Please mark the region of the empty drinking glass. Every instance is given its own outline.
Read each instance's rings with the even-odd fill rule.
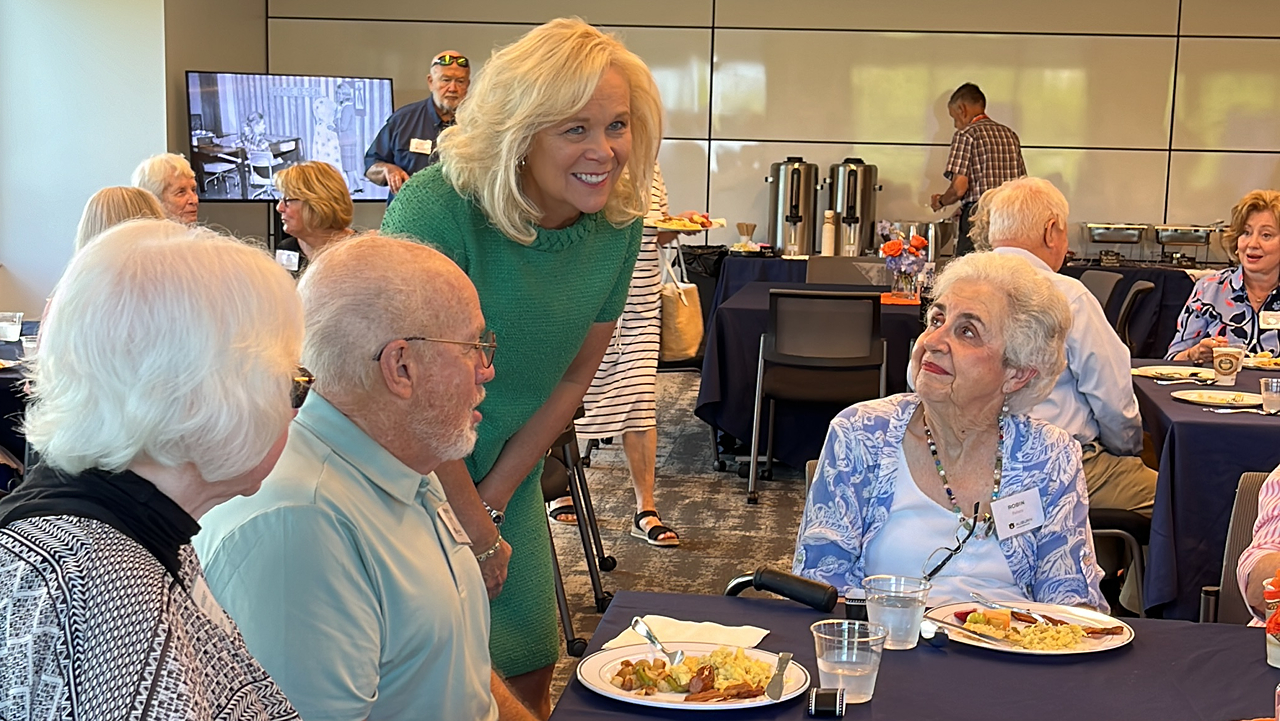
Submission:
[[[844,688],[846,703],[861,703],[869,701],[872,697],[886,635],[884,628],[871,622],[832,619],[812,624],[811,629],[814,636],[820,685],[824,688]]]
[[[864,578],[862,586],[865,591],[868,617],[871,623],[883,626],[887,634],[884,648],[891,650],[902,650],[914,648],[919,640],[919,632],[929,589],[932,585],[924,579],[889,575],[875,575]]]
[[[23,317],[23,313],[19,312],[0,312],[0,341],[9,342],[13,342],[18,341],[21,335],[21,328]]]
[[[1263,401],[1263,411],[1270,413],[1275,413],[1280,412],[1280,378],[1265,378],[1261,380],[1261,394]]]
[[[21,336],[22,357],[24,358],[31,357],[36,351],[38,337],[33,335],[31,336]]]

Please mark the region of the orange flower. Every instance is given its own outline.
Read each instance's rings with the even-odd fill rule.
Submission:
[[[913,247],[908,247],[907,250],[911,255],[916,256],[920,256],[920,251]]]
[[[924,237],[917,235],[913,235],[910,241],[910,247],[917,249],[925,249],[928,245],[928,241]]]
[[[901,255],[903,251],[903,243],[899,240],[895,239],[884,243],[881,249],[884,256],[888,257],[893,256],[895,257]]]

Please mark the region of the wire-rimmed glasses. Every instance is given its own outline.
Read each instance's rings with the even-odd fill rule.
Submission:
[[[979,524],[978,515],[981,503],[975,503],[973,516],[969,518],[962,517],[956,532],[956,544],[951,547],[940,547],[930,554],[922,567],[922,577],[927,581],[931,580],[956,556],[960,553],[968,542],[973,538]]]
[[[485,330],[477,341],[466,341],[426,337],[406,337],[393,339],[384,344],[372,360],[376,362],[380,361],[387,346],[396,340],[407,341],[415,341],[438,342],[442,343],[469,346],[480,351],[483,358],[483,364],[486,369],[492,367],[493,361],[497,346],[495,333],[491,330]]]

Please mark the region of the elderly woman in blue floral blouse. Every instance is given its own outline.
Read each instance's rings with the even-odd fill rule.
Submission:
[[[1233,207],[1231,224],[1225,235],[1227,250],[1238,259],[1240,265],[1200,278],[1177,321],[1177,332],[1166,357],[1172,360],[1190,360],[1200,363],[1211,362],[1214,346],[1241,345],[1250,353],[1270,352],[1280,357],[1280,268],[1280,193],[1273,190],[1255,190],[1246,195]]]
[[[1024,414],[1046,397],[1065,365],[1064,339],[1072,321],[1063,295],[1021,258],[979,252],[953,261],[939,277],[926,328],[914,349],[910,371],[916,392],[855,404],[832,420],[800,526],[794,560],[795,573],[834,585],[843,595],[858,596],[863,577],[882,573],[931,579],[930,605],[969,600],[972,590],[1009,603],[1028,600],[1108,609],[1098,585],[1102,574],[1094,559],[1087,517],[1087,495],[1078,445],[1066,432]]]

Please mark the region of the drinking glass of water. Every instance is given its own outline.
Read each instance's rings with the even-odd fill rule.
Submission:
[[[887,635],[884,648],[891,650],[902,650],[914,648],[919,640],[920,625],[923,617],[927,597],[931,584],[924,579],[889,575],[873,575],[865,578],[862,585],[865,592],[868,618],[871,623],[880,625],[885,628]]]
[[[1280,378],[1265,378],[1261,380],[1261,394],[1263,401],[1263,410],[1268,413],[1275,413],[1280,412]]]
[[[814,637],[820,685],[824,688],[843,688],[846,703],[864,703],[872,698],[886,636],[885,630],[882,626],[864,621],[854,621],[843,619],[832,619],[812,624],[811,629]]]
[[[23,313],[19,312],[0,312],[0,341],[9,342],[14,342],[18,341],[21,335],[21,330],[23,317]]]

